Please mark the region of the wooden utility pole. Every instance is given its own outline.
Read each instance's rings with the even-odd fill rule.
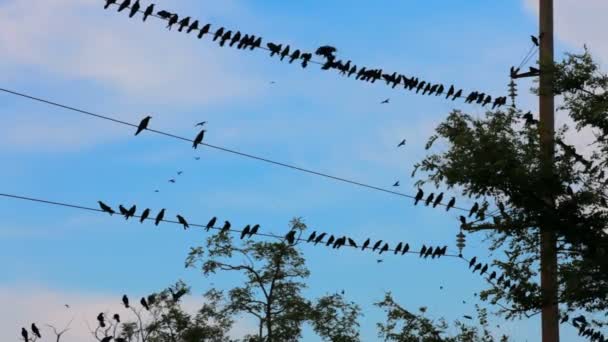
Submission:
[[[554,146],[554,104],[553,81],[554,48],[553,17],[553,0],[540,0],[539,18],[540,64],[539,103],[540,125],[541,171],[548,187],[553,176]],[[559,342],[559,315],[557,269],[557,252],[555,228],[551,226],[552,221],[546,218],[541,221],[540,244],[542,308],[541,312],[542,328],[542,342]],[[554,204],[552,196],[548,196],[545,200],[549,202],[551,208]]]

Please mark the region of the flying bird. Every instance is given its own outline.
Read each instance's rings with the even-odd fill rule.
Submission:
[[[529,37],[531,37],[531,41],[532,41],[534,45],[538,47],[539,45],[539,40],[536,36],[532,35]]]
[[[462,316],[466,319],[472,320],[473,318],[472,317],[468,315],[466,315]]]
[[[434,208],[441,203],[441,202],[443,198],[443,192],[441,192],[436,198],[434,202],[433,203],[433,208]]]
[[[332,60],[336,58],[334,54],[337,50],[335,47],[326,45],[320,47],[316,50],[315,54]]]
[[[258,230],[259,230],[260,226],[261,225],[257,224],[253,226],[249,234],[250,238],[251,237],[256,234],[257,234]]]
[[[393,187],[399,187],[400,186],[399,181],[396,181],[393,185]]]
[[[175,179],[171,179],[167,181],[171,183],[176,183],[176,180]]]
[[[315,239],[316,235],[316,231],[313,231],[310,235],[307,240],[307,243],[309,243]]]
[[[188,223],[185,219],[185,218],[178,214],[176,217],[177,218],[179,223],[183,225],[184,230],[188,229],[189,228],[189,224]]]
[[[193,142],[193,148],[196,149],[198,145],[202,143],[204,136],[204,135],[206,131],[204,128],[203,130],[201,130],[195,138]]]
[[[98,203],[103,212],[106,212],[110,214],[111,215],[113,215],[115,212],[112,208],[101,201],[98,201]]]
[[[150,311],[150,309],[148,303],[144,297],[143,296],[140,300],[140,304],[148,311]]]
[[[251,229],[249,224],[247,225],[246,225],[244,229],[242,231],[240,237],[241,240],[250,233],[250,229]]]
[[[423,198],[424,194],[423,190],[419,188],[417,193],[415,197],[415,200],[414,205],[418,205],[416,204]]]
[[[380,103],[383,104],[388,104],[390,100],[389,98],[388,98],[384,100]]]
[[[177,171],[177,174],[178,176],[183,174],[183,171]]]
[[[396,146],[399,147],[404,146],[406,143],[406,139],[404,139]]]
[[[450,211],[449,210],[454,207],[455,203],[455,197],[452,197],[448,203],[446,207],[446,211]]]
[[[164,207],[157,215],[155,219],[155,226],[159,226],[157,225],[162,221],[164,217],[165,211]]]
[[[154,4],[150,4],[146,9],[144,13],[142,21],[143,20],[145,22],[148,16],[152,15],[154,11]]]
[[[424,205],[429,206],[432,201],[433,201],[434,197],[434,193],[431,193],[427,198]]]
[[[380,247],[380,246],[382,242],[382,240],[378,240],[380,241],[377,241],[374,245],[372,249],[372,253],[373,252]]]
[[[364,250],[369,246],[370,242],[371,242],[369,238],[366,240],[365,241],[362,246],[362,250]]]
[[[150,213],[150,209],[148,208],[146,208],[142,213],[140,217],[140,223],[143,223],[148,217]]]
[[[129,300],[127,296],[128,295],[123,295],[122,300],[122,302],[125,307],[125,308],[129,308]]]
[[[31,329],[34,335],[39,338],[42,338],[41,334],[37,326],[33,323],[31,325]]]
[[[212,217],[205,227],[206,231],[209,231],[210,228],[213,228],[217,220],[217,217],[213,216],[215,217]]]
[[[381,259],[377,259],[377,263],[381,263],[384,261]]]
[[[201,121],[203,122],[198,122],[195,126],[195,127],[200,126],[202,127],[203,126],[208,122],[206,121]]]
[[[226,220],[223,226],[220,231],[220,235],[221,234],[227,233],[230,229],[231,225],[229,221]]]
[[[108,9],[110,5],[115,4],[116,2],[116,0],[106,0],[106,5],[105,3],[104,9]]]
[[[131,8],[129,15],[130,19],[131,18],[139,11],[140,7],[140,5],[139,0],[136,0],[136,1]]]
[[[194,159],[198,161],[199,159],[200,161],[200,157],[194,157]]]

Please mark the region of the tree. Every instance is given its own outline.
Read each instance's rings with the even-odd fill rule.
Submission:
[[[341,341],[357,341],[356,319],[360,311],[358,307],[352,303],[347,303],[338,295],[321,298],[316,305],[304,297],[302,292],[306,287],[304,281],[310,273],[300,252],[295,246],[282,241],[272,242],[248,240],[238,247],[228,233],[220,233],[207,238],[206,251],[201,247],[193,247],[185,263],[190,267],[199,267],[206,276],[221,271],[234,271],[243,273],[245,277],[244,283],[228,291],[229,307],[233,313],[245,313],[251,315],[257,319],[259,326],[257,335],[248,337],[252,341],[297,341],[301,335],[302,325],[307,322],[312,323],[315,330],[322,338],[329,339],[339,337]],[[306,229],[306,225],[299,219],[293,219],[290,223],[290,229],[300,233]],[[243,257],[242,262],[235,262],[236,257]]]
[[[500,311],[510,318],[537,312],[543,303],[537,281],[539,258],[539,227],[545,225],[553,228],[558,237],[559,269],[559,299],[565,311],[584,310],[591,313],[606,310],[608,290],[607,226],[608,216],[605,187],[608,183],[603,170],[608,164],[608,83],[608,76],[601,74],[587,50],[582,54],[570,54],[564,61],[550,68],[555,74],[554,92],[563,98],[563,104],[559,109],[566,112],[575,123],[577,131],[590,130],[595,134],[587,157],[567,143],[565,137],[570,127],[564,126],[555,133],[556,149],[553,173],[548,179],[540,170],[539,127],[533,115],[513,108],[502,111],[490,111],[482,118],[476,118],[456,109],[439,125],[427,144],[427,150],[438,138],[447,145],[444,151],[427,155],[415,168],[425,172],[426,176],[418,181],[419,186],[429,183],[459,190],[482,203],[476,218],[481,222],[464,224],[463,228],[472,232],[485,231],[492,242],[491,251],[504,251],[507,259],[494,262],[515,285],[509,288],[494,285],[481,295],[495,304],[504,299],[513,307]],[[495,217],[484,217],[488,208],[497,208]]]

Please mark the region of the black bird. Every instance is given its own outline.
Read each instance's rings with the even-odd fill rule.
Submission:
[[[291,230],[286,234],[285,238],[290,245],[293,245],[295,241],[296,230]]]
[[[377,263],[381,263],[384,261],[381,259],[377,259]]]
[[[182,296],[184,296],[187,292],[188,291],[184,288],[181,288],[176,292],[173,291],[173,289],[169,288],[169,290],[172,296],[172,300],[175,302],[178,302]]]
[[[455,89],[453,85],[451,85],[446,95],[446,99],[450,98],[455,92]]]
[[[281,61],[289,54],[290,50],[290,46],[288,44],[283,50],[280,55],[280,59]]]
[[[163,19],[169,19],[172,15],[173,14],[165,10],[162,10],[158,12],[157,15]]]
[[[237,49],[242,49],[252,44],[251,40],[251,36],[250,36],[247,34],[245,34],[237,46]]]
[[[423,81],[419,83],[416,89],[416,93],[420,93],[418,92],[423,89],[426,84],[426,83],[427,82]]]
[[[167,28],[170,30],[174,24],[178,23],[178,19],[179,19],[177,14],[171,14],[168,20]]]
[[[418,205],[416,204],[423,198],[424,194],[423,190],[422,189],[418,189],[418,191],[415,197],[415,201],[414,205]]]
[[[220,229],[220,234],[222,234],[227,233],[230,229],[231,225],[229,221],[225,221],[225,222],[221,230]]]
[[[502,275],[497,279],[497,283],[500,284],[504,281],[504,275]]]
[[[402,250],[401,255],[403,255],[409,251],[410,247],[408,243],[406,243]]]
[[[190,24],[190,17],[187,17],[180,20],[179,25],[178,32],[182,32],[184,28],[189,26]]]
[[[151,117],[152,116],[146,116],[145,118],[141,120],[139,124],[136,132],[135,135],[136,136],[144,130],[148,128],[147,127],[150,121]]]
[[[453,206],[454,208],[455,202],[455,197],[452,197],[448,203],[446,207],[446,211],[449,211]]]
[[[496,278],[496,273],[494,270],[490,275],[489,280],[491,280]]]
[[[452,99],[452,101],[456,100],[458,98],[462,97],[463,90],[461,89],[457,91],[456,94],[455,93]]]
[[[176,217],[177,218],[179,223],[183,225],[184,230],[188,229],[189,227],[189,226],[185,218],[178,214]]]
[[[372,249],[372,253],[373,252],[380,247],[380,246],[382,242],[382,240],[378,240],[380,241],[377,241],[374,245]]]
[[[125,216],[126,218],[127,219],[134,216],[136,211],[136,205],[133,205],[127,212]]]
[[[21,335],[25,342],[29,342],[29,336],[28,331],[24,328],[22,328],[21,333]]]
[[[403,244],[404,243],[400,242],[399,243],[395,249],[394,253],[395,255],[399,253],[401,250]]]
[[[42,338],[41,334],[37,326],[33,323],[31,325],[31,329],[34,335],[39,338]]]
[[[473,272],[474,273],[482,268],[482,264],[480,263],[479,263],[474,267]]]
[[[466,319],[472,320],[473,318],[472,317],[468,315],[466,315],[462,316]]]
[[[348,238],[347,240],[348,240],[349,245],[355,248],[359,248],[358,247],[356,243],[352,238]]]
[[[143,296],[140,300],[140,304],[148,311],[150,311],[149,305],[145,298]]]
[[[335,240],[335,237],[332,235],[330,235],[330,236],[327,242],[326,241],[326,246],[328,246],[332,244]]]
[[[106,326],[105,323],[105,319],[103,313],[99,313],[97,317],[98,322],[100,327],[104,328]]]
[[[442,84],[441,83],[436,91],[436,96],[438,96],[442,95],[445,89],[444,85]]]
[[[507,279],[504,283],[504,287],[507,288],[509,288],[511,285],[511,283],[509,279]]]
[[[482,93],[477,95],[477,99],[476,103],[478,104],[482,104],[483,100],[484,102],[485,97],[485,93]]]
[[[396,181],[393,185],[393,187],[399,187],[400,186],[399,181]]]
[[[220,27],[215,33],[213,39],[213,41],[215,41],[221,37],[224,33],[224,27]]]
[[[122,302],[125,307],[125,308],[129,308],[129,300],[127,296],[128,295],[123,295],[122,300]]]
[[[406,139],[404,139],[396,146],[399,147],[404,146],[406,143]]]
[[[202,143],[206,130],[202,129],[199,133],[195,138],[193,142],[193,148],[196,149],[198,145]]]
[[[481,275],[485,273],[488,269],[488,265],[486,263],[481,270],[481,274],[480,272]]]
[[[388,98],[384,100],[380,103],[383,104],[388,104],[390,100],[389,98]]]
[[[215,223],[216,223],[217,219],[218,218],[214,217],[213,218],[212,217],[208,223],[207,224],[205,228],[208,232],[210,228],[214,227]]]
[[[128,210],[121,204],[120,206],[119,204],[119,209],[121,214],[125,216],[129,215],[128,214]]]
[[[302,62],[301,64],[303,68],[305,68],[309,65],[308,64],[312,58],[312,54],[310,53],[304,53],[302,54],[301,55]]]
[[[211,24],[207,23],[209,24],[204,25],[199,32],[197,36],[199,40],[200,39],[206,34],[209,33],[211,25]]]
[[[419,253],[419,257],[424,257],[422,256],[426,253],[427,249],[425,245],[423,245]]]
[[[271,42],[270,42],[266,44],[268,45],[267,46],[270,51],[270,57],[272,57],[276,54],[281,54],[282,44],[278,44],[278,45]]]
[[[314,243],[315,245],[322,241],[323,239],[326,235],[326,233],[320,233],[322,234],[318,235],[314,241]]]
[[[258,230],[259,230],[260,226],[261,225],[257,224],[255,225],[254,225],[249,234],[250,238],[251,237],[256,234],[257,234]]]
[[[388,243],[385,243],[381,250],[380,250],[379,254],[383,254],[381,253],[388,251],[389,247]]]
[[[297,49],[291,54],[289,62],[290,64],[297,59],[300,58],[301,53],[300,50]]]
[[[143,223],[148,217],[150,213],[150,209],[148,208],[146,208],[142,213],[140,217],[140,223]]]
[[[116,0],[106,0],[106,5],[105,3],[104,9],[108,9],[110,5],[115,4],[116,2]]]
[[[235,44],[241,39],[242,35],[240,31],[236,31],[238,32],[233,36],[229,45],[231,47]]]
[[[139,10],[141,6],[140,5],[139,0],[136,0],[136,1],[131,8],[129,15],[130,18],[132,18]]]
[[[98,201],[99,205],[103,212],[106,212],[110,214],[111,215],[113,215],[115,212],[112,208],[101,201]]]
[[[466,218],[464,216],[460,215],[459,218],[460,221],[462,226],[466,226],[467,225]]]
[[[315,239],[316,235],[316,231],[313,231],[310,235],[307,240],[307,243],[309,243]]]
[[[370,242],[371,242],[369,238],[366,240],[365,241],[362,246],[362,250],[364,250],[369,246]]]
[[[145,22],[148,16],[152,15],[154,11],[154,4],[150,4],[146,9],[144,13],[142,21],[143,20]]]
[[[434,202],[433,203],[433,208],[434,208],[441,203],[441,202],[443,198],[443,192],[441,192],[436,198]]]
[[[430,92],[431,86],[431,84],[429,83],[427,83],[425,88],[423,90],[422,95],[426,95],[427,92]]]
[[[431,193],[427,198],[425,202],[426,207],[427,206],[433,201],[434,197],[434,193]]]
[[[475,265],[477,259],[475,258],[477,257],[474,257],[470,260],[469,265],[469,269]]]
[[[233,31],[229,30],[225,32],[221,38],[220,41],[219,45],[223,47],[226,42],[232,38],[232,32]]]
[[[532,35],[531,36],[531,41],[532,41],[534,45],[538,47],[539,45],[539,41],[537,37]]]
[[[165,211],[164,207],[157,215],[155,219],[155,225],[158,226],[158,224],[162,221],[164,217]]]
[[[195,20],[189,27],[187,31],[188,34],[195,30],[198,30],[199,28],[199,21],[197,20]]]
[[[471,103],[476,100],[477,96],[478,96],[478,92],[474,91],[473,91],[466,97],[465,102],[466,103]]]
[[[115,314],[114,313],[113,318],[116,322],[120,323],[120,318],[119,314]]]
[[[431,255],[433,254],[433,248],[432,246],[428,248],[424,256],[425,259]]]
[[[482,106],[484,106],[492,102],[492,97],[489,95],[488,94],[482,104]]]
[[[336,48],[331,46],[326,45],[318,48],[315,53],[317,55],[322,56],[326,58],[331,60],[335,59],[335,55],[334,54],[337,50]]]
[[[479,210],[479,206],[477,202],[475,202],[473,206],[471,208],[469,212],[468,218],[469,217],[470,217],[474,214]]]
[[[247,224],[243,230],[242,230],[240,238],[241,240],[250,233],[250,228],[251,230],[249,223],[248,226]]]

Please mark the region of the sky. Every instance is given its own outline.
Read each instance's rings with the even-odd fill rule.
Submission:
[[[152,115],[151,128],[194,137],[194,122],[208,121],[206,142],[386,188],[399,179],[401,192],[416,193],[410,174],[414,163],[424,157],[424,142],[452,109],[460,109],[481,117],[481,108],[346,79],[313,66],[305,69],[269,58],[265,51],[239,51],[164,29],[163,22],[151,17],[147,23],[104,9],[101,0],[0,0],[0,86],[136,123],[146,115]],[[366,238],[407,241],[413,246],[447,244],[454,253],[458,212],[415,206],[409,199],[349,185],[201,147],[195,152],[189,144],[146,132],[134,138],[134,129],[0,93],[0,192],[95,207],[97,201],[167,210],[168,215],[183,214],[190,222],[205,223],[213,216],[230,220],[235,228],[258,222],[264,231],[284,235],[291,217],[302,217],[311,230],[322,230],[362,240]],[[281,42],[310,51],[327,44],[338,47],[338,54],[362,65],[377,66],[432,80],[501,95],[506,94],[509,67],[519,63],[530,47],[530,35],[538,32],[535,1],[437,1],[414,2],[394,1],[307,2],[188,1],[159,0],[156,7],[188,14],[203,21],[262,36],[267,41]],[[119,309],[119,298],[125,293],[136,298],[164,288],[181,278],[194,287],[186,305],[194,309],[210,286],[227,289],[241,278],[221,273],[205,279],[199,271],[182,267],[190,247],[203,245],[206,233],[194,230],[184,232],[172,225],[153,226],[88,212],[0,198],[0,341],[18,341],[20,328],[33,321],[64,325],[74,318],[66,342],[81,341],[88,336],[87,325],[99,311]],[[414,256],[386,256],[379,265],[376,256],[362,252],[303,246],[311,274],[305,294],[312,298],[342,290],[363,308],[361,331],[363,341],[378,340],[376,325],[385,315],[373,305],[388,291],[406,308],[428,307],[430,317],[454,320],[474,312],[475,294],[484,288],[484,280],[468,272],[462,260],[448,258],[425,262]],[[604,66],[608,58],[608,44],[602,36],[608,25],[600,16],[608,10],[605,0],[556,0],[556,52],[580,51],[586,43]],[[537,317],[509,323],[492,316],[492,332],[511,336],[516,341],[538,341],[540,323]],[[489,261],[502,255],[490,255],[482,236],[468,236],[464,254]],[[531,83],[519,82],[518,106],[536,111],[535,99],[526,92]],[[243,316],[234,327],[233,337],[256,331],[252,321]],[[579,341],[574,328],[562,326],[563,341]],[[570,143],[584,147],[586,132],[569,135]],[[468,207],[472,202],[446,190],[446,196],[457,196],[459,206]],[[319,341],[308,326],[302,341]],[[405,137],[407,144],[398,150],[395,145]],[[558,113],[558,123],[569,122]]]

